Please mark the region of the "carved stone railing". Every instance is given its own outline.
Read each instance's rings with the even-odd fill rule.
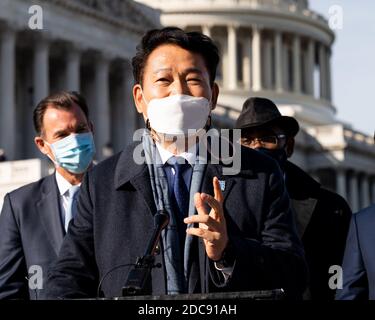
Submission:
[[[130,16],[129,14],[133,13],[134,7],[133,9],[129,0],[74,0],[74,1],[107,15],[121,19],[129,20],[133,20],[137,18],[137,16]]]
[[[208,8],[206,7],[212,8],[213,12],[217,8],[224,8],[229,10],[239,8],[243,9],[247,8],[257,10],[267,10],[275,12],[285,12],[298,14],[322,23],[327,24],[327,20],[321,15],[309,9],[308,2],[307,0],[138,0],[153,7],[168,11],[175,9],[179,11],[186,9],[191,10],[195,8],[198,10],[203,7]]]
[[[142,32],[145,30],[150,29],[155,27],[155,25],[149,17],[143,12],[139,8],[132,0],[44,0],[76,11],[82,14],[86,14],[113,24],[129,28],[135,31]]]

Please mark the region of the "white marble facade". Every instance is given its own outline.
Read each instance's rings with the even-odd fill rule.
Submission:
[[[133,106],[131,89],[133,81],[130,60],[134,54],[136,45],[145,31],[158,25],[157,13],[149,14],[152,10],[143,10],[144,6],[130,1],[60,0],[36,1],[26,0],[0,0],[0,148],[4,150],[8,160],[14,160],[41,157],[33,143],[34,131],[32,120],[32,112],[37,103],[48,94],[61,90],[75,90],[80,92],[86,97],[96,132],[95,139],[98,151],[97,156],[98,160],[103,159],[108,149],[119,150],[132,139],[132,132],[142,124]],[[31,30],[29,26],[30,13],[29,8],[33,5],[40,5],[43,13],[43,30]]]
[[[175,25],[187,30],[201,31],[213,38],[221,50],[222,62],[219,72],[220,94],[219,101],[214,120],[223,127],[232,126],[237,118],[244,102],[249,96],[265,96],[275,101],[283,114],[296,117],[303,129],[296,137],[296,149],[293,160],[313,175],[329,188],[335,190],[346,198],[354,211],[367,206],[375,201],[375,150],[373,138],[356,131],[347,124],[339,122],[335,117],[336,109],[332,102],[331,67],[332,46],[336,37],[323,17],[309,9],[308,0],[136,0],[160,10],[161,24],[166,25]]]
[[[0,163],[0,209],[4,194],[22,185],[39,179],[48,173],[48,168],[52,165],[38,151],[33,141],[35,135],[32,119],[32,112],[38,102],[49,94],[61,90],[75,90],[81,92],[87,99],[90,111],[90,116],[95,128],[96,158],[100,160],[121,149],[132,140],[133,131],[142,125],[143,121],[136,112],[133,103],[131,90],[133,81],[130,60],[141,37],[148,29],[159,26],[159,12],[129,0],[0,0],[0,158],[6,157],[9,161]],[[28,12],[34,4],[42,8],[42,29],[31,29],[29,22],[35,11]]]
[[[218,74],[220,89],[219,107],[215,110],[214,120],[217,126],[231,127],[238,116],[244,100],[250,96],[265,96],[275,101],[283,113],[297,118],[304,129],[298,135],[294,161],[318,178],[323,184],[337,191],[347,199],[355,211],[375,201],[375,151],[373,139],[354,130],[347,124],[338,122],[335,117],[336,109],[332,102],[331,69],[331,55],[334,36],[325,19],[309,9],[307,0],[141,0],[137,2],[130,0],[0,0],[0,149],[4,149],[8,160],[18,160],[41,157],[33,143],[34,131],[32,123],[32,111],[39,100],[50,93],[61,89],[78,90],[87,98],[95,128],[98,161],[119,150],[131,140],[134,129],[143,125],[143,120],[135,113],[131,93],[132,79],[130,60],[135,52],[135,47],[144,32],[161,24],[178,26],[187,30],[198,30],[212,37],[220,49],[222,60]],[[43,30],[29,30],[29,7],[36,4],[43,8]]]

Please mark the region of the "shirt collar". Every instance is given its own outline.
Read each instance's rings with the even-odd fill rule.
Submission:
[[[62,196],[66,194],[66,193],[73,185],[64,178],[61,174],[56,171],[55,172],[56,180],[60,195]]]
[[[164,165],[171,157],[176,156],[183,157],[192,167],[195,163],[197,155],[197,151],[196,144],[195,144],[189,148],[186,152],[183,152],[177,155],[175,155],[171,152],[170,151],[163,148],[159,142],[156,142],[156,146],[158,151],[161,158],[162,164]]]

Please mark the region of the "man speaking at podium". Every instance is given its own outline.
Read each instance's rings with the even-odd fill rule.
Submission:
[[[296,235],[294,223],[280,170],[273,160],[255,151],[237,146],[238,152],[244,152],[238,174],[224,175],[224,164],[200,163],[196,141],[201,131],[210,127],[211,112],[216,106],[219,90],[215,82],[216,70],[219,60],[218,49],[208,37],[196,32],[185,32],[175,27],[149,31],[143,38],[132,61],[134,80],[133,95],[138,112],[143,114],[146,124],[141,144],[146,156],[157,161],[138,164],[134,157],[137,143],[99,164],[87,174],[81,188],[77,215],[62,246],[58,260],[50,272],[47,291],[50,298],[80,298],[97,296],[99,282],[101,294],[106,297],[120,296],[130,268],[143,253],[153,229],[153,215],[161,209],[167,212],[170,220],[160,239],[160,254],[156,256],[156,263],[161,263],[161,268],[153,268],[145,294],[168,294],[240,291],[283,288],[289,297],[297,297],[303,292],[306,282],[305,264],[300,242]],[[176,143],[182,135],[184,143]]]

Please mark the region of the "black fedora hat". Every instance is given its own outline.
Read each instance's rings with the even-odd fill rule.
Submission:
[[[265,98],[253,97],[249,98],[244,102],[242,110],[236,122],[236,129],[254,128],[263,127],[273,125],[277,125],[281,127],[288,135],[294,136],[298,133],[299,129],[299,125],[297,121],[292,117],[282,116],[276,105],[270,100]]]

